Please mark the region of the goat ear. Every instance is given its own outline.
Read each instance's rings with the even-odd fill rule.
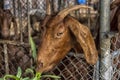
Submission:
[[[47,22],[51,19],[51,15],[46,15],[44,20],[43,21],[41,25],[43,26],[43,27],[47,25]]]
[[[95,46],[94,40],[89,29],[87,29],[89,28],[81,24],[76,20],[73,18],[69,16],[67,17],[66,17],[65,21],[65,25],[69,27],[71,31],[75,36],[77,40],[77,41],[81,46],[84,52],[86,60],[89,64],[95,64],[97,61],[98,57],[98,53]]]

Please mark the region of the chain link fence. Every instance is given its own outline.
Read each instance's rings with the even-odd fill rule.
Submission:
[[[17,25],[18,30],[18,34],[19,38],[15,39],[9,39],[5,40],[1,38],[0,41],[0,77],[2,77],[7,73],[12,74],[16,74],[18,66],[20,66],[21,67],[23,71],[28,68],[34,65],[33,59],[31,53],[29,42],[29,35],[32,34],[32,36],[36,44],[40,43],[39,42],[40,37],[40,33],[39,29],[35,29],[38,31],[36,32],[34,32],[32,28],[28,27],[30,26],[34,26],[34,22],[32,22],[31,17],[31,15],[35,17],[39,22],[43,20],[46,14],[46,0],[7,0],[11,3],[8,3],[12,6],[6,8],[6,6],[3,7],[6,9],[10,9],[11,13],[14,15]],[[53,74],[57,75],[61,77],[61,80],[99,80],[99,77],[102,77],[101,73],[99,71],[99,67],[100,65],[98,60],[98,63],[95,65],[90,65],[85,61],[84,54],[82,53],[76,54],[72,52],[70,52],[53,70],[45,74]],[[97,0],[87,0],[86,6],[87,4],[93,8],[92,10],[86,9],[81,9],[70,13],[70,15],[75,17],[81,22],[89,27],[95,39],[97,38],[98,30],[98,26],[97,28],[98,22],[97,24],[98,20],[99,13],[98,15],[99,7],[98,5],[99,1]],[[117,44],[119,44],[119,36],[115,36],[111,41],[112,45],[115,45],[113,49],[112,47],[109,52],[109,53],[112,57],[111,60],[112,66],[110,66],[112,78],[112,80],[119,80],[120,78],[120,54],[119,45],[116,47]],[[71,6],[78,4],[76,0],[50,0],[51,5],[52,9],[51,10],[52,14],[56,13],[65,8]],[[44,78],[41,80],[53,80],[49,78],[48,78]],[[105,69],[105,67],[103,67],[103,72]],[[38,27],[39,26],[35,27],[38,28]]]
[[[113,37],[115,38],[112,38],[111,42],[113,46],[112,48],[113,48],[111,51],[111,52],[112,60],[111,58],[112,62],[112,80],[119,80],[120,78],[120,45],[119,47],[120,38],[119,34],[117,34]]]

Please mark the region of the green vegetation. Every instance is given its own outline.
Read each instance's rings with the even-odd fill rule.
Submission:
[[[19,80],[41,80],[41,78],[46,77],[52,78],[56,80],[60,79],[60,77],[53,75],[41,75],[41,73],[35,73],[35,75],[33,69],[30,68],[26,69],[25,74],[32,74],[33,77],[32,78],[28,77],[24,77],[26,78],[22,77],[22,71],[20,67],[18,67],[18,70],[16,75],[7,75],[7,74],[2,78],[0,78],[0,80],[6,80],[10,79]]]
[[[28,75],[26,74],[32,74],[32,77],[22,77],[22,73],[23,75],[22,70],[20,67],[18,67],[17,74],[15,75],[6,74],[3,78],[0,78],[0,80],[6,80],[10,79],[19,80],[41,80],[41,78],[43,78],[47,77],[52,78],[56,80],[60,79],[60,77],[59,76],[51,75],[40,75],[42,74],[37,72],[35,73],[34,74],[34,69],[30,68],[26,69],[24,74]],[[34,60],[35,62],[37,58],[36,54],[37,56],[36,51],[36,47],[34,42],[32,38],[31,36],[29,40],[30,42],[32,52],[32,56]]]

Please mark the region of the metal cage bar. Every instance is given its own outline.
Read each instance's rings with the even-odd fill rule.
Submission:
[[[110,38],[106,36],[109,34],[110,30],[110,0],[100,0],[100,80],[111,80],[112,65],[111,57],[110,50]]]

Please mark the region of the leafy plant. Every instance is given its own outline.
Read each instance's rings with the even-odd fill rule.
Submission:
[[[36,46],[34,42],[32,37],[30,35],[29,40],[31,46],[32,54],[33,59],[36,61],[37,54],[36,53]]]
[[[52,78],[56,80],[60,79],[60,77],[59,76],[51,75],[41,75],[41,73],[36,72],[35,74],[33,69],[35,68],[33,67],[34,68],[29,68],[25,70],[25,74],[32,74],[32,78],[28,77],[22,77],[22,69],[19,67],[18,66],[17,74],[15,75],[6,74],[3,78],[0,78],[0,80],[14,79],[15,80],[41,80],[41,78],[43,78],[47,77]],[[37,57],[36,50],[36,46],[31,36],[29,39],[31,47],[32,52],[32,56],[35,61],[36,61],[36,55]]]
[[[16,75],[6,75],[2,78],[0,78],[0,80],[14,79],[15,80],[41,80],[42,77],[46,77],[53,78],[57,80],[61,78],[59,76],[51,75],[41,75],[41,73],[35,73],[35,75],[33,69],[30,68],[26,69],[25,74],[29,74],[29,73],[33,75],[33,77],[32,78],[28,77],[23,78],[22,75],[22,71],[20,67],[18,67],[18,70]]]

